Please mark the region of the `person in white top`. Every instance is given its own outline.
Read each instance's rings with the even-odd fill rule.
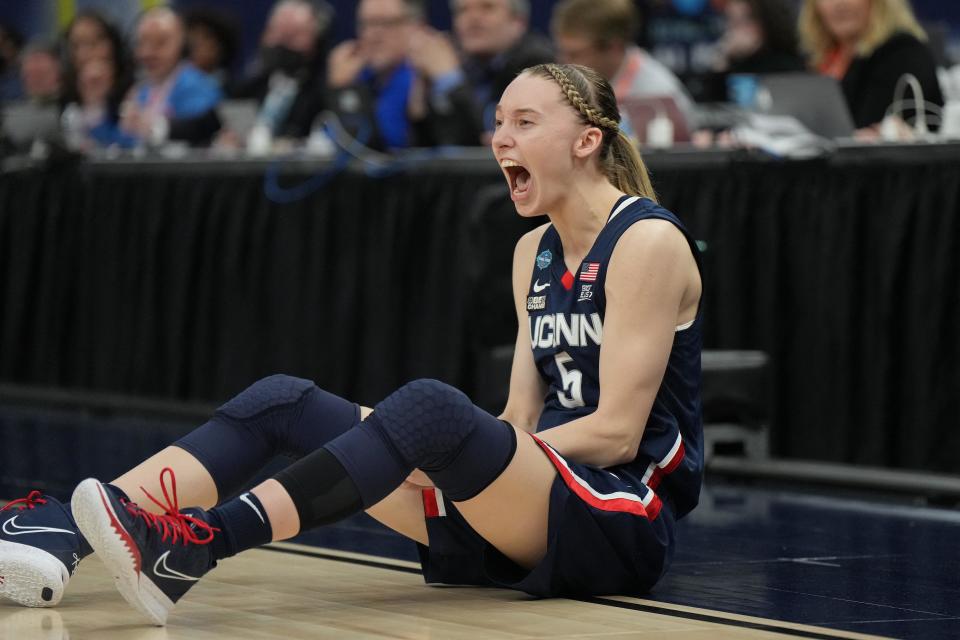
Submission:
[[[632,0],[561,0],[554,8],[551,18],[551,30],[559,61],[591,67],[609,80],[612,85],[624,119],[620,127],[631,136],[635,133],[621,104],[627,99],[660,96],[667,96],[673,99],[689,126],[693,123],[695,105],[682,83],[671,70],[632,41],[640,20]]]

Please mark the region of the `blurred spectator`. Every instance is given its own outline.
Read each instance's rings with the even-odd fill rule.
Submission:
[[[753,74],[805,71],[806,65],[800,54],[795,12],[792,4],[787,0],[727,0],[724,12],[725,21],[724,32],[719,44],[721,58],[718,64],[719,70],[731,73],[755,73]]]
[[[97,59],[112,58],[116,59],[120,51],[126,51],[126,46],[120,33],[103,15],[93,10],[83,10],[78,13],[70,23],[65,31],[64,38],[66,45],[66,58],[69,66],[79,70],[87,61]]]
[[[42,104],[56,104],[60,98],[61,84],[61,68],[58,48],[54,45],[43,42],[33,42],[26,47],[21,56],[20,71],[20,78],[23,88],[24,96],[33,103]]]
[[[143,140],[157,143],[168,139],[185,141],[195,144],[208,142],[220,126],[215,109],[221,98],[221,92],[214,81],[182,58],[185,47],[185,28],[180,16],[169,8],[161,7],[145,12],[137,25],[135,51],[137,60],[142,70],[143,78],[133,89],[133,97],[123,105],[121,125],[124,131]]]
[[[238,46],[238,29],[234,20],[228,15],[214,9],[196,8],[185,14],[184,19],[187,31],[188,56],[193,65],[216,80],[222,89],[226,90],[230,87],[233,67],[236,59]]]
[[[424,26],[420,28],[409,49],[410,60],[417,72],[410,103],[410,114],[419,145],[452,144],[469,145],[486,144],[493,129],[495,107],[504,89],[520,71],[529,66],[553,60],[552,46],[543,36],[528,31],[529,0],[451,0],[454,30],[459,51],[447,35]]]
[[[907,0],[804,0],[800,18],[800,36],[804,49],[811,54],[813,66],[820,72],[841,80],[844,93],[856,126],[876,131],[894,99],[895,87],[902,76],[909,73],[916,77],[922,89],[925,101],[942,106],[943,101],[933,57],[925,42],[927,36],[917,21]],[[916,113],[911,109],[904,114],[908,120]]]
[[[273,8],[262,36],[259,50],[246,75],[230,93],[232,98],[254,98],[260,101],[261,109],[258,120],[269,125],[273,136],[300,138],[308,135],[316,115],[323,106],[325,94],[325,40],[334,12],[327,3],[302,0],[281,0]]]
[[[119,30],[101,14],[91,10],[85,10],[78,13],[65,31],[66,57],[64,88],[62,101],[65,106],[64,127],[79,129],[68,134],[83,137],[103,146],[114,144],[129,146],[133,139],[119,131],[119,115],[121,105],[133,83],[132,61],[126,44]]]
[[[525,68],[554,60],[553,47],[546,38],[528,30],[529,0],[451,0],[455,35],[465,58],[463,70],[481,110],[483,131],[489,133],[493,131],[495,107],[507,85]]]
[[[697,102],[737,102],[736,97],[728,85],[730,75],[801,72],[806,70],[806,63],[799,51],[799,40],[796,27],[796,16],[793,0],[726,0],[723,7],[724,19],[724,31],[717,45],[717,55],[714,65],[714,70],[688,78],[688,85],[691,89]]]
[[[410,121],[408,117],[408,103],[415,73],[407,57],[408,47],[423,24],[424,8],[422,0],[360,0],[357,10],[358,39],[342,42],[330,52],[328,82],[330,90],[330,104],[350,131],[365,140],[365,144],[374,148],[400,148],[409,146],[411,142]],[[366,127],[367,135],[360,134]]]
[[[15,30],[4,25],[0,25],[0,103],[21,98],[23,93],[19,75],[19,57],[23,42],[22,36]]]
[[[632,44],[639,20],[632,0],[562,0],[553,10],[551,27],[560,62],[584,65],[593,68],[610,81],[618,101],[639,97],[667,96],[673,99],[689,124],[694,118],[694,104],[679,79],[666,67],[642,49]],[[623,109],[621,127],[629,136],[634,133]]]
[[[85,149],[91,146],[107,147],[111,146],[132,147],[137,142],[134,137],[122,131],[119,125],[119,108],[117,70],[115,62],[111,57],[90,59],[80,69],[76,76],[75,99],[66,105],[63,114],[62,121],[68,143],[74,148]]]

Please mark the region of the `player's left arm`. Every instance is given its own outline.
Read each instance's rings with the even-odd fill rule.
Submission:
[[[693,315],[699,297],[699,274],[688,244],[682,233],[671,223],[661,220],[645,220],[632,225],[618,241],[608,265],[605,283],[606,306],[599,366],[600,398],[595,413],[540,433],[541,438],[571,460],[606,467],[631,461],[636,455],[651,408],[661,384],[673,342],[677,323],[689,320],[683,314]]]

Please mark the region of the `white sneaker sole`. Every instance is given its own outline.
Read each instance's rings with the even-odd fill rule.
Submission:
[[[168,615],[174,604],[146,574],[141,571],[141,560],[139,551],[129,534],[122,526],[100,482],[90,477],[78,485],[73,494],[71,504],[74,517],[80,530],[113,577],[117,588],[126,601],[154,624],[160,626],[165,625]]]
[[[47,551],[32,546],[0,539],[0,595],[28,607],[51,607],[59,603],[70,578],[69,571],[63,563]]]

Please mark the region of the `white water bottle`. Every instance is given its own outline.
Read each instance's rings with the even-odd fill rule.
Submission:
[[[81,108],[75,103],[71,103],[66,106],[61,115],[61,127],[64,139],[65,146],[72,151],[80,151],[84,148],[87,136],[84,120]]]
[[[667,115],[663,112],[659,112],[647,123],[646,134],[646,145],[650,147],[663,149],[672,147],[674,140],[674,128],[673,123]]]

